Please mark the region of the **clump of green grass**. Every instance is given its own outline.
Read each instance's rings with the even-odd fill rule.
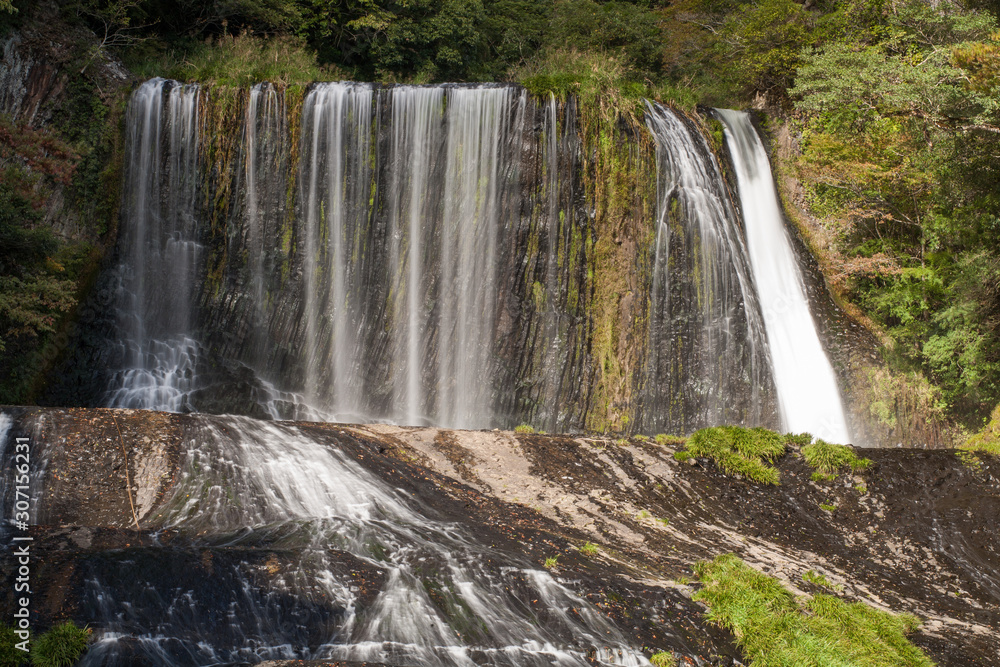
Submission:
[[[679,462],[685,462],[693,458],[691,452],[684,450],[678,450],[673,455],[675,459]]]
[[[533,434],[537,431],[531,426],[525,423],[523,423],[515,427],[514,432],[520,434]]]
[[[809,570],[802,575],[802,578],[805,582],[839,592],[843,590],[843,586],[839,584],[834,584],[824,575],[817,573],[812,570]]]
[[[734,554],[723,554],[709,562],[699,562],[694,568],[704,587],[692,597],[708,605],[707,619],[732,631],[745,656],[757,667],[787,667],[799,665],[869,667],[930,667],[934,665],[925,654],[906,639],[906,635],[920,626],[920,620],[909,614],[895,615],[875,609],[864,603],[849,603],[832,595],[820,594],[800,601],[778,581],[748,566]]]
[[[549,570],[554,569],[558,565],[557,561],[558,555],[557,556],[549,557],[544,561],[544,567]]]
[[[633,436],[634,440],[635,440],[639,442],[648,442],[650,437],[645,435],[639,434]]]
[[[660,433],[655,436],[655,443],[662,446],[675,445],[683,445],[687,439],[680,436]]]
[[[688,456],[712,458],[725,473],[741,475],[757,483],[778,485],[780,478],[778,470],[764,461],[772,461],[785,453],[785,445],[782,437],[772,431],[762,428],[748,428],[736,426],[706,428],[697,431],[687,440],[686,449]]]
[[[653,654],[650,658],[651,664],[655,667],[676,667],[676,661],[672,654],[664,651]]]
[[[818,439],[815,443],[802,447],[801,452],[803,457],[807,463],[821,473],[834,476],[846,466],[855,472],[867,469],[872,463],[868,458],[858,458],[852,448],[844,445],[828,443]]]
[[[16,644],[21,640],[15,632],[15,629],[9,626],[3,625],[0,628],[0,667],[18,667],[26,662],[27,654],[16,647]]]
[[[802,447],[812,444],[813,436],[808,433],[795,434],[789,433],[784,436],[785,441],[790,445]]]
[[[814,471],[811,476],[811,480],[815,482],[822,482],[831,481],[835,480],[837,476],[834,474],[828,474],[818,471]]]
[[[587,556],[591,557],[595,556],[599,553],[599,549],[597,545],[592,543],[588,541],[580,548],[580,552]]]
[[[89,628],[78,628],[71,620],[54,627],[40,636],[31,646],[31,657],[33,665],[40,667],[69,667],[75,663],[87,648],[91,632]]]
[[[821,509],[828,511],[832,513],[837,509],[837,505],[835,504],[822,503],[819,505]]]

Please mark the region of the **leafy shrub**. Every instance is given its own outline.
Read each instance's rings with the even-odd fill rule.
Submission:
[[[33,664],[39,667],[69,667],[74,664],[87,648],[91,632],[89,628],[78,628],[71,620],[54,627],[39,637],[31,646],[31,656]]]
[[[990,420],[981,432],[975,434],[967,439],[959,448],[966,451],[975,451],[987,453],[996,456],[1000,456],[1000,406],[997,406],[992,412]]]

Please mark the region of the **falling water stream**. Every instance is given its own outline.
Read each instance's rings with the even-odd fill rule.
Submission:
[[[489,427],[530,414],[552,427],[579,428],[572,383],[588,377],[586,354],[592,277],[576,275],[587,249],[591,211],[573,194],[581,159],[571,104],[532,100],[525,90],[509,85],[377,86],[359,83],[320,83],[306,91],[296,132],[289,130],[283,93],[266,83],[247,90],[235,173],[200,163],[201,105],[211,98],[196,87],[156,78],[138,87],[129,106],[118,309],[120,363],[104,404],[181,411],[234,411],[267,416],[332,421],[387,421],[466,428]],[[741,207],[736,207],[711,147],[692,121],[658,104],[648,105],[647,123],[656,143],[657,199],[649,253],[649,283],[629,299],[648,299],[647,331],[637,405],[642,429],[687,432],[721,422],[778,426],[778,404],[785,427],[847,440],[835,382],[811,320],[797,268],[781,224],[768,169],[737,116],[722,110],[738,170]],[[233,192],[225,230],[204,229],[207,181]],[[534,360],[516,372],[500,367],[517,355]],[[517,326],[527,331],[520,350],[505,338],[520,335]],[[245,393],[230,400],[226,386]]]
[[[198,87],[157,79],[144,83],[134,94],[125,120],[128,131],[122,215],[123,234],[120,246],[123,276],[118,299],[123,364],[107,399],[108,406],[180,411],[193,409],[188,397],[195,388],[199,344],[192,334],[193,299],[200,252],[195,211],[198,122]]]
[[[766,420],[769,379],[767,347],[750,262],[737,217],[718,166],[704,137],[678,114],[658,104],[647,105],[647,125],[656,138],[658,165],[658,196],[651,296],[650,337],[647,389],[655,413],[644,422],[652,427],[680,426],[683,433],[718,424],[735,423],[759,424]]]
[[[835,375],[820,341],[806,295],[802,275],[785,229],[766,152],[746,113],[730,110],[716,109],[724,125],[739,183],[740,200],[746,222],[747,242],[762,309],[784,428],[794,432],[807,432],[835,443],[845,443],[850,441]]]

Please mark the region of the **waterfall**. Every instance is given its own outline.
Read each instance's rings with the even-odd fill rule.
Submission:
[[[440,166],[436,155],[444,129],[444,88],[402,87],[392,91],[392,115],[390,217],[391,251],[395,305],[393,314],[396,352],[393,368],[399,417],[403,423],[416,424],[427,420],[430,412],[428,387],[424,383],[423,366],[430,353],[421,344],[431,341],[425,330],[427,323],[426,310],[431,298],[427,291],[432,284],[423,268],[428,260],[426,242],[435,238],[433,225],[443,193],[430,189],[442,179],[432,171]]]
[[[119,246],[117,371],[107,391],[106,405],[334,421],[388,421],[464,428],[509,427],[525,421],[550,430],[576,430],[615,411],[629,430],[685,432],[720,423],[794,427],[805,408],[791,408],[793,396],[813,395],[791,383],[804,377],[781,335],[802,344],[803,335],[778,333],[770,274],[759,263],[757,225],[742,182],[743,207],[735,206],[723,171],[695,122],[658,104],[647,105],[648,136],[621,134],[623,165],[636,164],[635,191],[620,203],[619,185],[602,182],[608,166],[592,164],[595,142],[607,139],[571,100],[535,100],[521,87],[504,85],[381,86],[359,83],[318,83],[301,98],[268,83],[221,97],[192,86],[155,78],[136,89],[127,113],[127,158]],[[610,246],[627,277],[609,291],[592,264]],[[796,378],[782,381],[781,413],[773,378],[783,374]],[[629,220],[610,220],[609,210],[628,212]],[[608,323],[617,302],[621,320]],[[619,386],[596,388],[605,377]]]
[[[195,553],[215,553],[220,560],[212,566],[225,584],[220,600],[205,599],[182,583],[168,580],[147,560],[161,550],[176,558],[177,549],[154,547],[151,557],[137,550],[109,570],[90,570],[81,610],[102,629],[81,665],[115,664],[131,657],[167,664],[214,664],[277,659],[321,659],[421,666],[566,666],[595,664],[644,665],[650,664],[599,610],[547,573],[481,543],[460,524],[438,519],[439,511],[375,476],[342,449],[320,442],[295,426],[242,418],[198,416],[182,460],[183,473],[155,519],[191,541]],[[262,580],[253,561],[229,565],[224,554],[252,554],[254,549],[293,558]],[[358,587],[344,563],[354,570],[367,569],[380,574],[365,585],[378,588],[363,610],[358,610]]]
[[[371,191],[371,132],[373,92],[370,86],[338,83],[316,85],[304,102],[302,152],[302,211],[304,218],[304,309],[302,315],[305,321],[305,397],[331,420],[364,414],[361,400],[362,348],[365,317],[360,270],[366,249],[363,240],[369,217],[369,199]]]
[[[746,247],[719,168],[706,140],[677,114],[658,104],[648,104],[647,125],[656,138],[658,165],[658,199],[652,273],[649,354],[646,407],[643,422],[645,428],[688,433],[702,427],[730,423],[757,425],[767,422],[769,380],[766,340]]]
[[[194,289],[200,266],[195,209],[199,92],[198,87],[155,78],[139,87],[132,96],[126,119],[127,139],[124,192],[121,214],[123,231],[121,244],[122,276],[118,304],[122,365],[113,382],[106,404],[111,406],[179,411],[191,408],[190,393],[196,389],[196,364],[200,350],[192,328]]]
[[[458,428],[471,428],[484,423],[483,415],[492,414],[494,314],[496,307],[496,260],[498,240],[503,222],[500,218],[500,199],[503,187],[504,150],[513,94],[509,87],[453,88],[448,95],[448,122],[444,209],[440,231],[440,285],[437,297],[440,308],[437,349],[438,358],[436,422]]]
[[[746,113],[718,108],[716,112],[723,122],[739,184],[740,198],[746,223],[747,239],[755,279],[760,297],[784,428],[796,432],[807,432],[833,442],[847,443],[850,439],[834,372],[821,344],[809,307],[802,275],[785,228],[766,152]]]
[[[282,214],[280,203],[283,193],[280,179],[274,177],[284,172],[280,147],[284,138],[284,110],[278,90],[272,84],[258,84],[251,87],[244,125],[244,165],[245,187],[244,214],[249,290],[253,305],[251,334],[255,361],[260,362],[266,354],[268,342],[264,335],[268,325],[268,276],[271,270],[271,239],[278,231],[278,222]]]

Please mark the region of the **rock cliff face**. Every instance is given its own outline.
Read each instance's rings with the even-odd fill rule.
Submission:
[[[260,657],[360,659],[410,665],[401,652],[358,652],[366,623],[375,622],[400,573],[412,573],[428,611],[481,651],[504,644],[497,635],[468,635],[452,575],[474,588],[500,582],[541,619],[552,613],[553,596],[575,596],[576,639],[549,637],[570,655],[615,650],[668,650],[702,664],[730,664],[737,655],[731,637],[706,623],[688,577],[693,562],[731,551],[802,594],[820,590],[802,577],[808,570],[825,576],[841,596],[897,612],[913,612],[925,622],[911,638],[940,665],[990,665],[1000,650],[1000,561],[992,523],[1000,508],[1000,469],[992,458],[962,460],[952,451],[864,450],[873,467],[833,483],[810,481],[811,470],[793,450],[780,460],[781,485],[767,488],[722,475],[708,460],[674,461],[671,447],[646,442],[375,425],[258,422],[244,418],[175,415],[124,410],[6,408],[3,421],[7,437],[28,437],[33,451],[34,622],[40,627],[68,617],[97,631],[93,660],[124,664],[166,653],[197,663],[200,640],[219,658],[236,659],[252,634]],[[388,537],[355,543],[345,525],[365,526],[386,511],[404,512],[398,530],[432,531],[448,526],[437,540],[459,539],[461,556],[449,565],[411,536],[405,549]],[[410,548],[434,565],[422,571],[403,556]],[[4,479],[12,476],[13,450],[5,448]],[[538,579],[548,558],[554,590]],[[346,492],[353,499],[339,510],[329,505]],[[269,442],[286,456],[252,457],[269,451]],[[6,513],[14,496],[6,485],[2,505]],[[588,634],[605,623],[606,641]],[[338,481],[316,497],[328,474]],[[318,562],[315,535],[326,535]],[[356,514],[375,501],[377,515]],[[321,582],[324,576],[341,583],[342,589]],[[217,615],[236,619],[215,627]],[[15,604],[7,588],[2,606]],[[327,514],[337,528],[327,534]]]

